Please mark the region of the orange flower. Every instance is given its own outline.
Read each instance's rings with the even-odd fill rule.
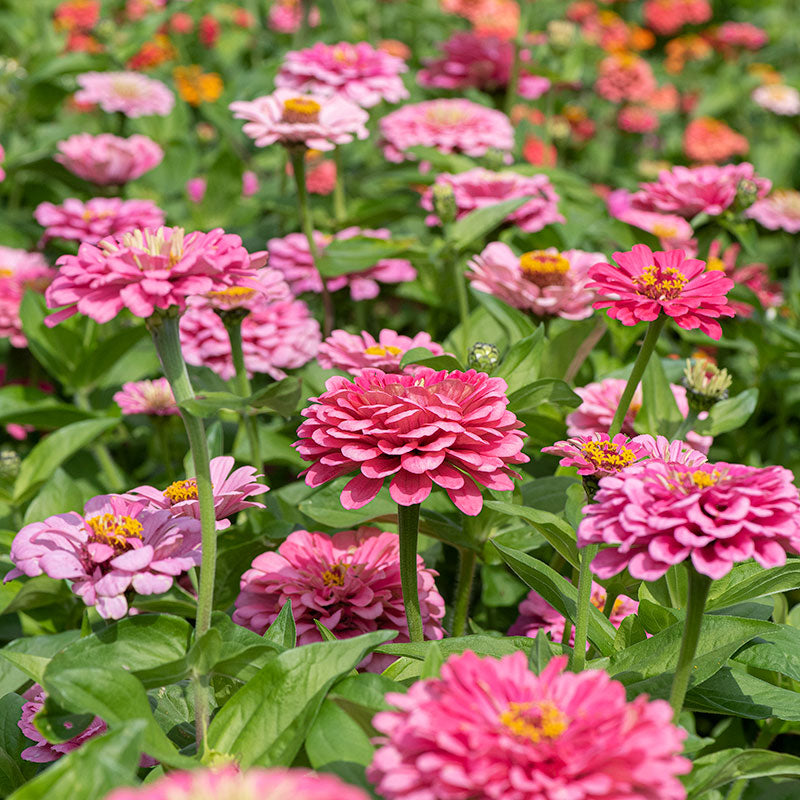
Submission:
[[[157,34],[152,41],[146,42],[134,56],[130,58],[127,64],[128,68],[134,70],[144,70],[153,68],[163,63],[175,59],[176,52],[168,37],[163,34]]]
[[[749,144],[746,138],[732,129],[722,121],[707,117],[700,117],[691,121],[684,132],[683,143],[685,153],[692,160],[709,163],[722,162],[735,155],[744,155],[749,150]]]
[[[198,106],[204,102],[215,102],[220,96],[224,87],[223,81],[218,73],[203,73],[200,65],[193,65],[186,67],[182,66],[174,68],[173,75],[179,95],[186,102],[193,106]]]

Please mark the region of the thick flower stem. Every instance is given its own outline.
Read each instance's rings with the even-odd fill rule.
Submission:
[[[409,633],[410,642],[424,642],[423,624],[420,611],[417,568],[417,545],[420,505],[416,504],[408,506],[398,504],[399,559],[402,591]]]
[[[473,550],[462,548],[459,552],[459,571],[457,580],[452,629],[452,636],[456,637],[465,635],[476,564],[476,554]]]
[[[691,565],[687,563],[688,573],[688,595],[682,641],[677,665],[673,680],[670,697],[670,702],[676,723],[681,711],[690,680],[692,666],[700,634],[706,601],[711,584],[711,578],[697,572]]]
[[[307,239],[312,260],[319,275],[322,288],[321,292],[324,312],[323,333],[326,337],[330,334],[334,323],[334,312],[332,299],[325,280],[319,271],[319,255],[314,236],[314,231],[309,207],[305,176],[305,148],[293,147],[289,150],[297,191],[299,213],[302,229]]]
[[[193,398],[194,394],[181,351],[177,316],[160,316],[150,319],[149,324],[155,347],[160,359],[164,373],[170,383],[183,420],[192,453],[200,513],[202,550],[195,633],[197,640],[211,627],[216,561],[216,524],[207,441],[203,421],[180,407],[181,403]],[[198,751],[202,748],[209,721],[208,675],[197,675],[193,677],[195,701],[195,722]]]
[[[592,578],[591,563],[599,550],[599,545],[592,544],[580,549],[580,567],[578,581],[577,618],[575,622],[575,638],[571,669],[576,672],[583,670],[586,658],[586,644],[587,640],[589,607],[591,603]]]
[[[231,347],[232,359],[235,371],[234,379],[237,393],[244,398],[249,397],[252,393],[251,387],[245,364],[242,343],[241,320],[226,325]],[[256,420],[246,409],[241,412],[241,422],[247,436],[250,448],[252,465],[259,471],[264,467],[261,457],[258,429]]]
[[[344,169],[341,146],[334,149],[333,157],[336,168],[336,177],[333,195],[334,217],[337,225],[343,224],[347,217],[347,209],[345,188],[344,181]]]
[[[662,314],[649,324],[649,328],[633,366],[631,373],[623,392],[608,433],[611,438],[620,433],[635,391],[641,380],[648,362],[655,348],[658,338],[668,319],[666,315]]]

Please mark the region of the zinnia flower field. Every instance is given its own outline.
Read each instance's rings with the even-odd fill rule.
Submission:
[[[798,800],[800,796],[800,8],[789,0],[9,0],[0,10],[0,797],[15,800]]]

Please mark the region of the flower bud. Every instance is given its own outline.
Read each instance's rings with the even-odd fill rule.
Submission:
[[[497,365],[499,361],[499,349],[494,345],[489,343],[477,342],[471,348],[468,355],[468,368],[483,372],[490,374]]]
[[[758,185],[752,179],[742,179],[737,186],[735,201],[735,205],[737,209],[742,210],[749,208],[758,198]]]
[[[576,36],[577,28],[575,24],[566,20],[552,20],[547,25],[547,35],[550,46],[555,50],[566,50],[571,46]]]
[[[457,207],[452,186],[448,183],[438,183],[434,185],[432,189],[434,210],[443,225],[447,225],[455,220],[457,213]]]
[[[20,456],[15,451],[8,449],[4,449],[0,451],[0,479],[11,482],[15,480],[19,473],[21,461]]]
[[[687,400],[691,409],[697,413],[708,410],[716,403],[727,398],[732,379],[726,369],[720,369],[710,361],[702,360],[688,360],[684,373],[683,384],[687,391]]]

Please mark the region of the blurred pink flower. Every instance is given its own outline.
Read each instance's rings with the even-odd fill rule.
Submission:
[[[714,33],[715,42],[732,47],[740,47],[750,50],[758,50],[768,42],[768,36],[764,30],[750,23],[726,21]]]
[[[800,114],[800,92],[793,87],[780,84],[769,84],[758,87],[752,92],[751,97],[757,105],[776,114],[786,116],[795,116]]]
[[[447,372],[422,367],[413,374],[386,374],[378,370],[365,370],[352,381],[336,376],[326,381],[326,391],[301,412],[307,419],[299,426],[296,447],[304,460],[314,462],[305,472],[306,485],[316,487],[347,473],[357,472],[340,494],[344,509],[361,508],[377,496],[386,478],[391,476],[389,491],[394,502],[406,506],[421,503],[428,497],[434,484],[443,487],[454,504],[465,514],[477,515],[484,504],[479,485],[500,491],[514,489],[512,464],[527,463],[529,458],[521,452],[523,441],[522,424],[507,408],[506,382],[472,370]]]
[[[359,375],[366,368],[379,369],[387,373],[396,373],[413,371],[413,364],[405,369],[400,369],[400,362],[407,351],[421,347],[428,349],[434,355],[442,355],[443,348],[431,340],[430,334],[423,332],[412,337],[404,336],[390,329],[382,329],[377,339],[364,330],[361,334],[351,334],[343,330],[334,330],[328,338],[320,345],[317,359],[321,367],[328,369],[334,368],[346,371],[353,375]]]
[[[322,637],[315,624],[317,620],[341,639],[381,629],[400,632],[394,642],[408,642],[409,638],[401,587],[399,557],[399,536],[364,526],[357,530],[340,532],[332,535],[301,530],[291,533],[275,552],[265,552],[255,558],[250,569],[243,574],[233,621],[261,635],[272,624],[287,601],[291,601],[299,645],[321,641]],[[417,555],[417,579],[423,626],[426,639],[442,639],[445,604],[435,585],[436,571],[426,568],[422,557]],[[359,666],[373,672],[380,672],[396,659],[392,656],[371,653]]]
[[[244,133],[254,140],[257,147],[264,147],[277,142],[287,145],[303,144],[307,147],[323,151],[332,150],[336,145],[351,142],[353,138],[364,139],[370,134],[365,126],[369,115],[357,105],[338,95],[328,96],[312,93],[302,93],[288,88],[278,88],[270,95],[260,97],[253,101],[237,101],[228,106],[236,118],[245,120]]]
[[[268,25],[270,29],[280,33],[294,33],[300,28],[302,17],[302,11],[300,0],[274,0],[269,9],[268,16]],[[309,27],[317,27],[320,22],[320,12],[316,6],[312,6],[309,16]]]
[[[167,510],[151,510],[142,502],[133,502],[121,496],[109,495],[95,497],[87,502],[82,515],[74,512],[52,516],[41,522],[32,523],[22,528],[12,542],[10,557],[15,566],[5,577],[6,581],[23,575],[34,576],[46,574],[52,578],[70,580],[72,591],[81,597],[87,606],[96,606],[101,618],[119,619],[128,613],[126,593],[130,587],[139,594],[159,594],[168,590],[177,576],[200,563],[200,524],[198,520],[174,516]]]
[[[690,121],[684,132],[683,141],[683,147],[687,157],[694,161],[704,163],[713,163],[725,161],[735,156],[746,154],[750,148],[747,138],[736,132],[722,121],[709,117],[700,117]]]
[[[27,340],[23,332],[19,312],[21,302],[26,290],[32,290],[42,295],[56,274],[56,270],[51,268],[41,254],[4,246],[0,246],[0,337],[7,337],[13,347],[22,348],[27,346]]]
[[[687,24],[696,25],[704,23],[710,20],[712,15],[712,8],[707,0],[646,0],[643,6],[644,21],[647,27],[651,28],[655,33],[662,35],[670,35],[677,32]]]
[[[755,220],[764,227],[770,230],[781,230],[794,234],[800,232],[800,192],[792,189],[780,189],[774,191],[768,196],[758,200],[746,210],[745,216]]]
[[[619,103],[623,101],[636,102],[646,102],[656,89],[657,84],[649,62],[633,53],[616,53],[608,56],[601,61],[598,68],[598,75],[595,85],[595,89],[598,95],[614,103]]]
[[[637,133],[641,134],[654,132],[659,126],[659,117],[655,112],[646,106],[640,105],[626,105],[621,108],[617,115],[617,124],[620,130],[632,133]]]
[[[691,225],[682,217],[675,214],[668,214],[655,211],[642,210],[633,206],[633,195],[625,189],[618,189],[610,193],[606,200],[608,211],[611,216],[628,224],[646,231],[659,238],[661,246],[665,249],[689,249],[696,246],[696,241],[692,239],[694,233]]]
[[[157,416],[178,415],[178,410],[170,384],[166,378],[162,377],[154,380],[146,380],[124,383],[121,390],[112,397],[125,415],[143,414]]]
[[[95,104],[108,113],[119,112],[130,118],[152,115],[166,116],[171,112],[175,101],[174,93],[162,82],[137,72],[87,72],[76,76],[77,83],[82,88],[73,95],[75,102],[81,104]]]
[[[497,297],[512,306],[526,310],[537,316],[558,316],[567,319],[584,319],[592,315],[591,303],[597,295],[587,287],[589,267],[605,258],[605,254],[572,250],[560,252],[555,248],[516,255],[507,244],[495,242],[490,244],[477,256],[470,261],[467,276],[474,288]]]
[[[406,151],[415,146],[433,147],[444,153],[462,153],[474,157],[484,156],[490,148],[508,152],[514,147],[513,129],[507,116],[501,112],[462,98],[450,99],[438,99],[407,105],[388,114],[379,121],[384,145],[384,156],[390,161],[399,163],[412,156]]]
[[[677,776],[691,771],[691,762],[680,755],[686,732],[672,724],[672,712],[666,700],[649,701],[644,694],[627,703],[624,685],[612,680],[605,671],[564,672],[567,657],[554,657],[538,676],[529,670],[527,655],[520,651],[498,659],[467,652],[449,657],[441,669],[441,677],[416,681],[406,693],[389,693],[386,699],[398,710],[378,712],[372,723],[383,736],[366,775],[385,800],[463,800],[467,798],[501,798],[511,800],[619,800],[626,798],[684,800],[686,793]]]
[[[246,170],[242,176],[242,197],[250,197],[256,194],[259,189],[259,181],[256,173],[251,170]]]
[[[54,159],[73,173],[86,180],[98,185],[122,185],[141,176],[161,163],[164,153],[161,147],[150,138],[138,134],[125,138],[107,134],[92,135],[87,133],[73,135],[57,144],[60,153]]]
[[[42,239],[43,243],[55,238],[94,244],[109,236],[117,236],[142,228],[158,228],[164,224],[165,212],[149,200],[125,200],[118,198],[95,197],[85,203],[75,198],[66,199],[60,206],[47,202],[40,203],[33,212],[37,222],[46,229]]]
[[[275,86],[290,89],[295,92],[310,92],[322,95],[339,95],[363,108],[370,108],[382,102],[396,103],[409,97],[400,75],[408,69],[405,61],[382,50],[376,49],[367,42],[328,44],[316,42],[312,47],[287,53],[275,79]]]
[[[205,196],[207,188],[207,179],[203,177],[195,177],[186,182],[185,188],[190,201],[194,204],[198,204],[202,202]]]

